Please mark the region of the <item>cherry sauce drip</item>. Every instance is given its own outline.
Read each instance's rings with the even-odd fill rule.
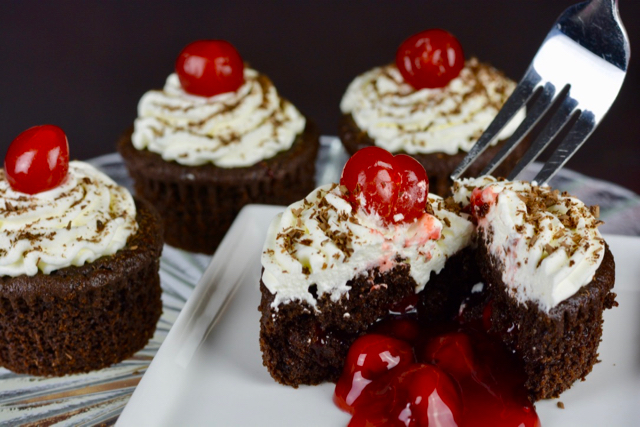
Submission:
[[[405,314],[391,317],[374,325],[368,334],[356,340],[350,349],[342,376],[336,386],[334,401],[339,408],[353,414],[348,427],[398,426],[529,427],[540,427],[540,422],[524,386],[525,377],[519,362],[501,343],[485,332],[486,325],[481,321],[476,324],[465,324],[455,321],[423,328],[412,314]]]

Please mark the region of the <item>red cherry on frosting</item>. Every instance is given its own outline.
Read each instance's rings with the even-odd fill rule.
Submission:
[[[235,91],[244,83],[244,66],[243,61],[236,49],[229,42],[222,40],[200,40],[187,45],[181,52],[178,57],[175,68],[182,87],[186,92],[196,95],[209,97],[222,93]]]
[[[46,191],[56,187],[64,180],[68,172],[69,160],[69,153],[67,137],[62,129],[53,125],[42,125],[30,128],[18,135],[9,146],[4,162],[5,174],[12,189],[23,193],[32,194]]]
[[[410,37],[401,44],[396,53],[396,64],[404,79],[416,89],[445,87],[452,79],[458,76],[464,65],[464,53],[458,40],[450,33],[441,29],[431,29],[416,34]]]
[[[340,183],[348,188],[350,194],[349,199],[353,207],[362,209],[369,214],[377,214],[388,223],[406,223],[411,222],[424,214],[429,188],[427,175],[421,164],[410,156],[402,154],[394,156],[384,149],[377,147],[366,147],[355,153],[347,162],[342,172]]]

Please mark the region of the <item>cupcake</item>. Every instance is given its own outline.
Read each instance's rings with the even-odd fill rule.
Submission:
[[[126,133],[118,142],[118,149],[133,180],[136,194],[152,203],[163,216],[166,243],[186,250],[210,254],[215,250],[240,209],[248,203],[288,204],[303,197],[314,188],[315,160],[319,144],[317,128],[288,101],[280,97],[273,84],[266,76],[246,66],[235,49],[227,41],[195,41],[182,51],[176,64],[176,72],[169,76],[163,89],[147,92],[140,101],[133,130]]]
[[[133,199],[129,192],[89,164],[68,160],[67,138],[59,127],[47,125],[32,128],[21,134],[10,146],[0,176],[0,349],[0,365],[18,373],[59,376],[99,369],[121,361],[144,347],[153,334],[162,310],[158,269],[162,246],[162,230],[159,216],[149,203]]]
[[[429,183],[418,162],[406,155],[394,156],[375,146],[359,150],[346,164],[339,184],[323,185],[276,217],[268,231],[262,254],[260,342],[264,364],[277,382],[294,387],[326,381],[336,382],[333,402],[352,416],[350,425],[426,425],[436,420],[444,425],[541,425],[533,403],[541,399],[555,397],[588,374],[596,361],[605,310],[615,306],[613,257],[598,230],[597,208],[588,208],[574,197],[526,182],[511,182],[488,176],[455,182],[453,196],[446,199],[428,193]]]
[[[515,83],[494,68],[473,58],[466,61],[459,43],[452,35],[442,30],[434,29],[419,33],[406,40],[398,50],[395,63],[370,70],[355,78],[346,90],[340,105],[342,115],[339,126],[339,135],[347,151],[351,154],[365,146],[376,145],[394,153],[406,153],[417,159],[425,168],[429,176],[432,192],[441,195],[448,194],[452,183],[449,177],[496,115],[515,87]],[[489,147],[469,169],[469,176],[477,176],[525,117],[522,110],[501,132],[494,146]],[[507,174],[527,148],[522,142],[494,173],[497,176]]]
[[[585,378],[597,361],[599,344],[602,336],[603,312],[617,305],[612,289],[615,281],[615,266],[613,256],[598,230],[597,207],[589,208],[576,198],[548,187],[521,181],[504,181],[489,177],[456,181],[453,194],[457,202],[470,208],[477,222],[478,238],[478,263],[486,285],[476,297],[480,299],[481,314],[490,333],[497,335],[523,363],[526,379],[525,384],[533,400],[556,397],[578,380]]]
[[[456,295],[453,283],[469,289],[475,282],[466,279],[464,265],[472,260],[465,249],[470,242],[473,230],[472,222],[448,208],[441,197],[428,194],[428,183],[424,170],[415,160],[403,155],[394,157],[378,147],[370,147],[353,156],[345,167],[341,184],[329,184],[318,188],[274,219],[267,234],[262,257],[260,346],[263,354],[263,362],[274,379],[283,384],[294,386],[338,380],[349,346],[370,327],[407,299],[414,301],[435,291],[441,298],[438,306],[432,305],[431,317],[452,315],[460,304],[460,299],[451,304]],[[385,182],[392,192],[378,192],[375,180]],[[447,296],[439,290],[453,290]]]

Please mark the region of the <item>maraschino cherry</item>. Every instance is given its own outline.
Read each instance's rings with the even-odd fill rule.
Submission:
[[[244,83],[244,65],[241,57],[233,45],[223,40],[199,40],[188,45],[182,50],[177,59],[175,69],[183,89],[190,94],[209,97],[222,93],[235,91]]]
[[[354,416],[348,426],[428,426],[430,419],[435,425],[454,426],[460,421],[462,414],[462,401],[456,386],[446,373],[434,365],[415,363],[412,347],[407,342],[377,334],[370,334],[357,339],[349,350],[342,376],[336,385],[334,401],[339,407]]]
[[[368,384],[395,368],[400,368],[412,364],[414,360],[413,349],[408,343],[394,338],[375,334],[368,334],[355,341],[350,348],[346,359],[343,374],[336,386],[334,397],[334,402],[342,409],[353,414],[359,405],[360,394]]]
[[[450,33],[441,29],[431,29],[416,34],[410,37],[401,44],[396,54],[396,64],[404,79],[416,89],[445,87],[452,79],[458,76],[464,65],[464,53],[458,40]]]
[[[420,163],[408,155],[400,154],[395,156],[380,147],[366,147],[355,153],[347,162],[342,172],[340,184],[346,186],[350,193],[349,200],[354,208],[360,208],[369,214],[377,214],[388,223],[407,223],[412,222],[424,214],[428,195],[429,183],[426,172]]]
[[[425,361],[436,365],[456,378],[463,378],[470,375],[477,370],[475,365],[472,347],[469,336],[461,332],[454,332],[435,337],[430,340],[424,348],[420,358]]]
[[[430,426],[455,427],[540,427],[540,421],[524,387],[525,377],[520,365],[501,343],[477,328],[477,324],[451,323],[420,325],[410,313],[380,321],[374,325],[371,332],[357,339],[349,349],[342,375],[335,386],[334,402],[343,410],[353,415],[348,427],[370,427],[375,426],[396,427],[426,427]]]
[[[62,129],[54,125],[42,125],[30,128],[18,135],[10,145],[4,160],[4,168],[7,179],[12,189],[23,193],[34,194],[52,189],[60,185],[67,175],[69,164],[69,151],[67,137]]]

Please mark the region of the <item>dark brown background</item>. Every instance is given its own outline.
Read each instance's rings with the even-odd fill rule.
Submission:
[[[51,2],[17,1],[0,3],[0,153],[4,154],[10,142],[18,133],[35,124],[52,123],[61,126],[69,137],[72,157],[82,159],[114,151],[115,138],[135,119],[137,102],[145,90],[161,87],[172,69],[177,53],[190,41],[206,38],[222,38],[231,41],[253,67],[269,75],[283,94],[320,125],[323,134],[335,135],[341,96],[351,79],[369,68],[392,61],[398,45],[411,34],[430,27],[442,27],[454,33],[460,40],[466,53],[492,63],[516,80],[520,78],[554,20],[573,1],[551,0],[363,1],[296,1],[284,2],[246,1],[220,2],[199,0],[190,2],[142,1],[117,2],[77,1]],[[595,177],[617,182],[640,193],[640,61],[632,57],[630,69],[618,100],[591,138],[570,162],[568,167]],[[632,48],[640,49],[640,1],[620,0],[621,15],[627,26]]]

